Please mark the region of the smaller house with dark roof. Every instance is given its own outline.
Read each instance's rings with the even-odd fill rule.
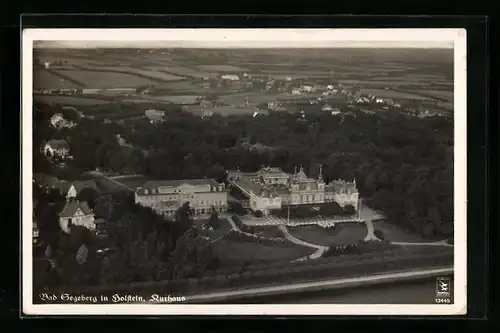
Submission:
[[[49,141],[48,141],[43,148],[43,152],[48,156],[53,157],[57,156],[60,157],[67,157],[69,154],[69,144],[64,140],[58,140],[54,139]]]
[[[95,215],[86,202],[82,201],[74,200],[69,200],[64,206],[62,210],[59,213],[59,223],[61,228],[65,233],[69,234],[72,225],[77,226],[82,226],[90,230],[95,230]]]

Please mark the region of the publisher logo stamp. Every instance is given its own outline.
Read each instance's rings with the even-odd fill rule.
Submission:
[[[451,295],[451,281],[449,277],[437,277],[436,280],[436,297],[435,299],[436,303],[444,304],[448,304],[451,303],[450,297]]]

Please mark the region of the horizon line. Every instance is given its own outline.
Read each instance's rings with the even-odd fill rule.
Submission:
[[[453,48],[455,39],[460,36],[465,36],[465,29],[312,29],[269,29],[264,29],[24,29],[23,38],[31,40],[36,48],[188,48],[206,48],[210,49],[231,48],[248,48],[252,49],[267,48],[389,48]]]

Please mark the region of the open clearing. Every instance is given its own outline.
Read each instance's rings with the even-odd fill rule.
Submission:
[[[35,95],[33,99],[49,104],[73,105],[86,105],[101,104],[105,104],[114,103],[111,101],[103,100],[91,98],[87,98],[71,96],[44,95]]]
[[[291,261],[311,254],[315,250],[305,247],[299,246],[292,244],[281,244],[273,246],[268,246],[260,244],[248,242],[238,242],[222,239],[222,240],[215,242],[212,247],[213,252],[219,259],[224,266],[241,265],[245,262],[252,263],[276,262],[283,261]]]
[[[144,185],[147,181],[147,179],[143,176],[137,175],[133,175],[131,176],[126,176],[119,179],[114,179],[118,182],[125,185],[126,186],[135,189]]]
[[[418,234],[405,230],[398,226],[391,224],[383,220],[378,221],[374,221],[373,224],[375,230],[381,230],[384,235],[385,240],[393,242],[422,242],[433,241],[429,239],[426,239],[422,236]]]
[[[324,228],[317,226],[310,226],[288,227],[289,232],[294,236],[306,242],[319,245],[326,246],[349,244],[357,243],[365,238],[367,231],[366,227],[364,223],[338,223],[332,228]]]
[[[91,71],[79,70],[59,70],[57,72],[83,84],[84,86],[92,88],[112,88],[135,87],[149,85],[155,83],[150,80],[130,74],[110,72]]]
[[[79,86],[67,80],[61,78],[45,70],[41,69],[37,69],[33,71],[33,87],[36,89],[53,89],[74,88],[78,88]]]
[[[202,71],[213,72],[242,72],[247,71],[247,69],[230,65],[201,65],[196,67],[200,68]]]

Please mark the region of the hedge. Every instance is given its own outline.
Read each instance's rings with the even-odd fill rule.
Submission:
[[[258,235],[232,230],[225,236],[225,240],[226,239],[238,242],[250,242],[258,244],[266,245],[285,244],[286,240],[283,238],[263,237]]]
[[[183,280],[156,281],[109,286],[102,286],[83,288],[85,292],[106,293],[120,292],[124,293],[136,292],[140,294],[149,291],[154,293],[160,290],[171,292],[198,293],[213,290],[233,289],[243,286],[255,286],[282,283],[285,276],[288,282],[316,279],[335,278],[383,273],[392,270],[400,270],[418,267],[431,267],[449,265],[453,260],[453,252],[448,249],[444,250],[435,248],[432,254],[416,250],[409,254],[402,251],[385,251],[372,255],[360,255],[354,257],[350,255],[322,258],[288,266],[282,264],[276,265],[258,265],[248,266],[244,272],[240,271],[226,272],[221,270],[214,276],[206,276],[199,279],[192,278]],[[77,292],[84,292],[80,288]]]

